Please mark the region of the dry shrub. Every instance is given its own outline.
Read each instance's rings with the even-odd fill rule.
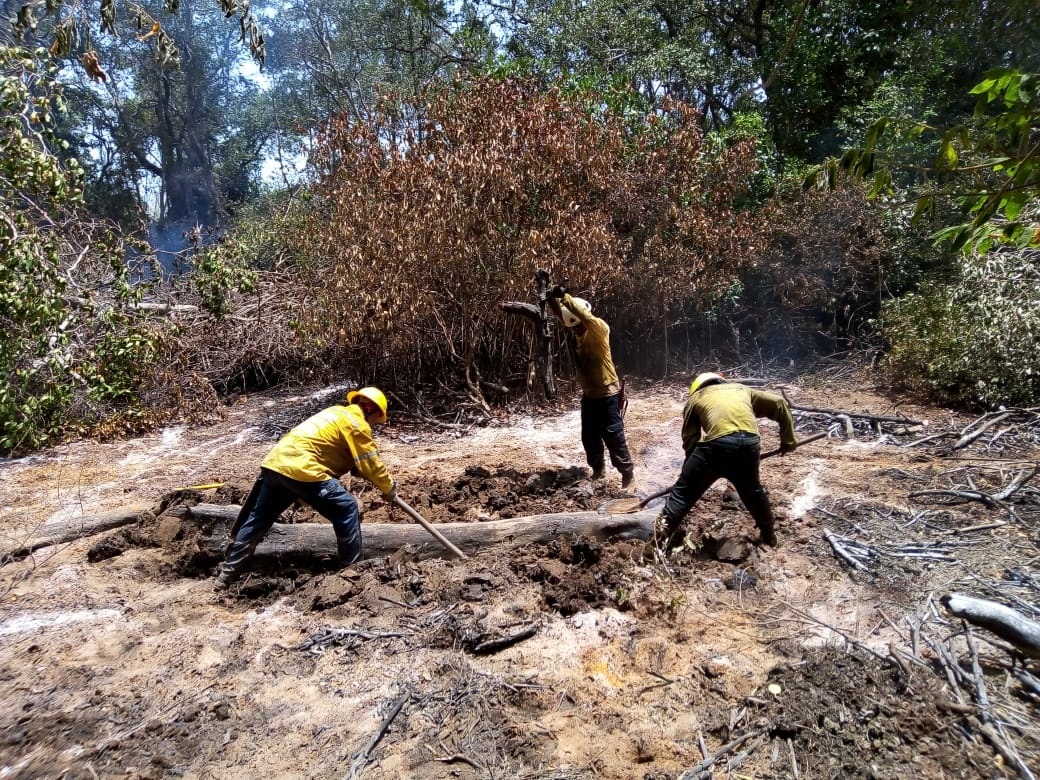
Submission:
[[[336,344],[349,375],[359,380],[372,378],[403,389],[418,382],[511,381],[526,362],[527,339],[522,326],[500,312],[497,301],[530,298],[536,269],[548,268],[554,279],[594,302],[597,311],[645,351],[648,339],[676,317],[712,305],[762,245],[751,218],[731,206],[755,166],[751,140],[707,145],[692,109],[676,102],[663,113],[633,121],[612,113],[597,97],[541,88],[529,81],[484,79],[444,87],[414,105],[388,98],[380,114],[366,124],[344,117],[330,123],[314,160],[321,177],[298,251],[315,262],[300,273],[299,284],[314,304],[299,309],[303,339]]]
[[[834,191],[810,190],[801,199],[779,202],[768,217],[773,233],[761,264],[748,274],[739,312],[734,317],[744,335],[755,342],[759,350],[772,356],[786,353],[796,356],[818,351],[828,353],[861,345],[877,321],[885,287],[886,272],[891,259],[879,220],[860,187],[850,185]]]

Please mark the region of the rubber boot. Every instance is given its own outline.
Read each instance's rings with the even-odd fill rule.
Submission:
[[[348,567],[362,558],[362,548],[360,534],[350,537],[337,537],[337,545],[338,561],[341,567]]]
[[[224,560],[217,575],[214,587],[219,590],[227,589],[229,585],[238,580],[249,566],[258,543],[232,541],[226,548]]]
[[[774,547],[778,547],[778,540],[776,536],[774,519],[771,510],[767,509],[760,517],[756,517],[756,524],[759,530],[761,542],[767,546]]]
[[[224,590],[228,589],[230,585],[239,579],[240,574],[236,569],[226,567],[222,563],[214,581],[214,590]]]

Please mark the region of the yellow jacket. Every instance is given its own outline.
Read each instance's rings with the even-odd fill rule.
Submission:
[[[764,417],[774,420],[780,425],[781,441],[786,445],[794,446],[796,442],[793,418],[787,403],[781,396],[752,389],[738,383],[724,382],[710,385],[690,394],[684,408],[682,435],[684,451],[688,455],[699,441],[710,441],[735,432],[759,433],[757,418]]]
[[[569,294],[565,294],[560,303],[576,316],[585,327],[583,334],[575,332],[577,352],[577,378],[585,396],[592,398],[609,397],[620,392],[619,379],[612,358],[609,338],[610,330],[606,322],[590,313],[575,303]]]
[[[358,405],[332,406],[312,416],[284,435],[263,460],[262,466],[292,479],[304,482],[318,482],[339,477],[354,470],[373,484],[385,495],[389,495],[394,486],[394,480],[381,460],[373,438],[371,428]]]

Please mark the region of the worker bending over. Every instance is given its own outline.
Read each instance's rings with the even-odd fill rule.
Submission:
[[[787,403],[781,396],[755,390],[734,382],[728,382],[718,373],[702,373],[692,382],[683,413],[682,440],[686,457],[680,474],[658,519],[658,533],[664,533],[664,550],[678,544],[684,519],[688,512],[714,482],[721,478],[729,480],[755,521],[760,533],[761,542],[772,547],[777,545],[773,515],[768,495],[760,480],[760,440],[757,417],[773,419],[780,427],[780,453],[792,452],[797,446],[792,415]]]
[[[346,567],[362,557],[362,539],[358,503],[338,479],[346,473],[357,473],[376,486],[389,503],[396,499],[396,484],[380,458],[372,434],[371,425],[387,422],[387,399],[376,387],[366,387],[346,394],[346,405],[335,405],[315,414],[291,430],[268,452],[261,465],[261,472],[232,532],[233,537],[219,571],[216,586],[221,590],[238,579],[250,563],[256,548],[281,514],[296,499],[300,499],[332,523],[336,536],[339,562]]]

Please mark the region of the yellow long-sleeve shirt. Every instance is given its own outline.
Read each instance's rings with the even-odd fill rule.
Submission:
[[[285,434],[263,459],[262,466],[292,479],[304,482],[317,482],[339,477],[354,470],[374,485],[386,496],[393,490],[394,481],[378,454],[370,426],[359,406],[352,404],[332,406],[312,416]]]
[[[577,353],[577,379],[585,396],[592,398],[608,397],[620,392],[620,383],[612,357],[609,338],[611,330],[605,321],[593,315],[575,303],[569,294],[565,294],[560,303],[576,316],[584,327],[584,331],[575,333]]]
[[[780,426],[781,441],[786,445],[795,446],[794,421],[787,403],[781,396],[752,389],[738,383],[725,382],[710,385],[690,394],[684,408],[682,434],[684,451],[688,455],[699,441],[709,441],[735,432],[759,433],[757,418],[764,417],[776,421]]]

